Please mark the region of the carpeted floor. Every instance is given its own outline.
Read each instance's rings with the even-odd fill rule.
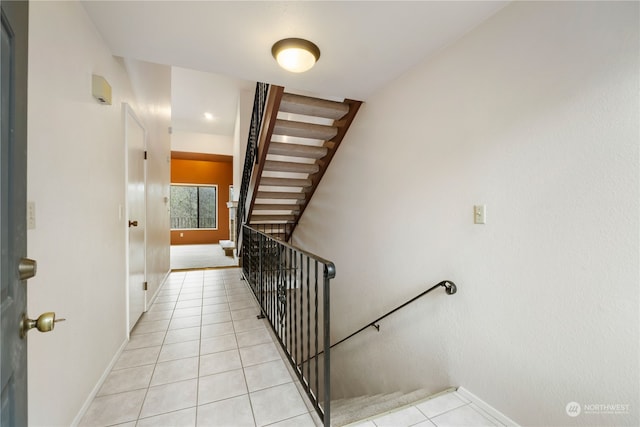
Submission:
[[[202,268],[219,267],[225,267],[238,266],[238,260],[230,256],[226,256],[224,251],[219,244],[208,244],[204,245],[172,245],[170,248],[170,268],[173,270]]]

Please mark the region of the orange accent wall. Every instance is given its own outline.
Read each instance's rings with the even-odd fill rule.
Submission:
[[[215,161],[191,160],[171,158],[171,182],[183,184],[218,184],[218,207],[217,211],[218,219],[218,230],[171,230],[171,245],[186,244],[210,244],[229,239],[229,210],[226,204],[229,200],[229,187],[233,182],[233,162]],[[182,232],[183,237],[179,237]]]

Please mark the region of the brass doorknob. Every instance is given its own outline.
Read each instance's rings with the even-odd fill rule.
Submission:
[[[47,312],[40,315],[36,320],[28,318],[26,314],[24,314],[21,324],[21,337],[24,338],[29,330],[35,328],[41,332],[48,332],[54,329],[55,323],[67,320],[65,319],[55,319],[55,312]]]
[[[132,221],[130,219],[128,223],[129,227],[137,227],[138,225],[138,221],[136,220]]]

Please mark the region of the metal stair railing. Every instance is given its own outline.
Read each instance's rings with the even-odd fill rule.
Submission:
[[[238,242],[238,252],[240,249],[242,225],[247,221],[246,203],[252,174],[258,157],[258,148],[259,138],[267,100],[267,96],[269,89],[269,84],[258,82],[256,85],[253,108],[244,164],[238,204],[236,211],[236,242]]]
[[[333,263],[276,239],[245,224],[242,228],[244,244],[242,268],[244,278],[248,283],[260,306],[261,312],[260,318],[266,318],[314,407],[326,427],[330,427],[330,404],[331,398],[330,375],[330,282],[335,276],[335,267]],[[302,363],[311,359],[311,363]],[[323,358],[316,357],[323,353]]]

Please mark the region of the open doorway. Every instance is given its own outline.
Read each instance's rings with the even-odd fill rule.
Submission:
[[[172,155],[171,172],[171,198],[170,202],[171,238],[170,264],[172,270],[238,266],[238,260],[234,250],[228,246],[228,242],[233,240],[232,214],[228,206],[232,196],[231,188],[233,181],[233,156],[191,153],[173,151]]]

